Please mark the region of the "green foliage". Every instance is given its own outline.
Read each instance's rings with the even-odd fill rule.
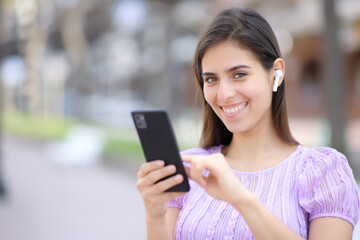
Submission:
[[[109,136],[108,134],[105,145],[104,154],[105,156],[116,157],[128,158],[128,157],[140,160],[140,159],[144,160],[144,156],[139,141],[135,140],[127,139],[123,137],[117,136]]]
[[[45,140],[64,139],[71,128],[81,123],[75,120],[52,116],[42,116],[44,117],[18,112],[5,112],[2,116],[2,127],[7,132],[21,136],[38,140]],[[131,140],[114,133],[114,130],[106,130],[107,134],[105,134],[105,145],[103,155],[111,157],[115,159],[142,159],[144,158],[140,144],[137,140]]]
[[[69,119],[65,119],[61,117],[49,116],[37,116],[19,112],[4,112],[2,120],[2,126],[6,131],[20,135],[32,138],[44,140],[57,139],[63,139],[66,135],[68,129],[75,125],[76,121]]]
[[[22,136],[39,140],[43,140],[64,139],[71,128],[81,123],[72,119],[65,119],[60,117],[48,116],[38,116],[17,112],[4,112],[2,120],[2,125],[5,131]],[[139,141],[136,136],[129,136],[125,134],[122,134],[120,130],[109,129],[101,126],[96,126],[104,131],[105,139],[105,144],[103,154],[106,157],[121,161],[136,161],[140,162],[145,160],[144,155]],[[192,147],[188,145],[180,144],[180,151]]]

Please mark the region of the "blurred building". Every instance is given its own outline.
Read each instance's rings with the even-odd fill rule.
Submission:
[[[297,1],[293,0],[261,1],[231,1],[232,4],[238,6],[246,5],[258,10],[271,24],[278,38],[287,69],[286,74],[289,111],[291,116],[304,117],[316,117],[325,115],[324,89],[323,62],[325,19],[324,1],[310,0]],[[360,117],[360,92],[359,88],[360,80],[360,3],[356,0],[343,0],[339,1],[335,1],[335,9],[338,16],[340,30],[338,35],[345,61],[346,73],[343,77],[342,81],[346,87],[346,105],[348,117],[353,119]],[[219,8],[226,7],[225,1],[216,1]]]
[[[1,0],[2,13],[0,45],[0,58],[2,65],[2,83],[5,94],[5,109],[15,109],[40,114],[50,114],[72,116],[111,124],[122,123],[132,108],[152,106],[165,107],[175,116],[192,109],[194,105],[194,79],[191,67],[193,55],[200,33],[212,17],[223,8],[231,6],[250,7],[260,12],[272,25],[277,36],[287,65],[286,75],[289,111],[292,117],[316,117],[324,115],[323,69],[324,1],[312,0],[276,0],[272,1],[248,0],[213,1],[121,0],[88,1],[54,0],[21,0],[15,1]],[[360,114],[360,7],[357,0],[336,0],[336,9],[340,25],[339,37],[347,71],[342,80],[346,86],[346,111],[349,118],[358,118]],[[15,79],[11,78],[13,69],[19,69],[24,72]],[[17,61],[8,62],[16,57]],[[24,62],[26,67],[20,68]]]

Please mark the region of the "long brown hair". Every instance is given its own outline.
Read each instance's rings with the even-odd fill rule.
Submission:
[[[203,127],[200,145],[205,148],[217,145],[226,145],[230,144],[233,135],[215,113],[205,99],[203,91],[202,64],[202,59],[204,54],[207,49],[221,42],[228,40],[234,41],[248,48],[257,58],[265,69],[270,70],[273,66],[275,59],[280,58],[281,55],[278,43],[271,27],[265,19],[252,9],[230,8],[224,10],[217,15],[200,38],[199,42],[196,49],[193,66],[197,81],[197,89],[201,92],[203,115]],[[291,136],[288,121],[285,98],[285,78],[275,94],[273,94],[271,107],[272,121],[276,132],[282,141],[295,145],[299,143]]]

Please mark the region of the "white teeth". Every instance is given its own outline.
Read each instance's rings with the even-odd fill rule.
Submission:
[[[223,111],[227,113],[234,113],[239,111],[243,109],[248,105],[246,104],[241,105],[243,106],[239,106],[232,108],[223,108]]]

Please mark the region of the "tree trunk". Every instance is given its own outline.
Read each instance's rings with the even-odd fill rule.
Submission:
[[[3,103],[3,98],[4,100],[3,93],[3,89],[2,82],[0,82],[0,197],[4,197],[6,195],[6,191],[3,180],[2,161],[2,149],[3,143],[2,145],[3,140],[2,131],[2,121]],[[2,4],[3,4],[2,0],[0,0],[0,30],[4,29],[2,25],[4,21],[2,21],[3,13]],[[0,62],[2,60],[1,56],[0,58]],[[1,34],[0,36],[1,38]]]
[[[338,35],[338,22],[334,7],[334,0],[324,0],[325,22],[326,26],[324,36],[324,80],[325,100],[326,108],[331,130],[331,146],[346,154],[347,151],[345,142],[346,116],[345,91],[346,77],[344,69],[344,59],[341,50]]]

